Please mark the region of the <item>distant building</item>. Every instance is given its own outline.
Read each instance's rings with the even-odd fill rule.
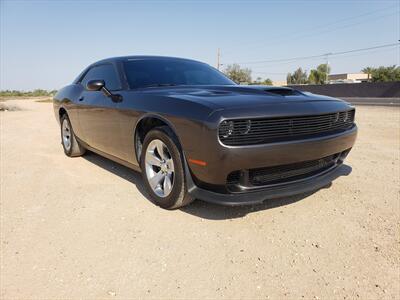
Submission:
[[[285,80],[283,81],[273,81],[272,84],[274,86],[285,86],[287,85],[287,81]]]
[[[364,73],[346,73],[342,74],[330,74],[328,77],[329,84],[330,83],[350,83],[365,82],[369,81],[369,75]]]

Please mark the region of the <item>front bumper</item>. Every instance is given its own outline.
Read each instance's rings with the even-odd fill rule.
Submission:
[[[350,129],[341,133],[295,141],[271,143],[262,145],[229,147],[212,141],[205,141],[208,146],[208,152],[202,158],[207,162],[207,166],[203,167],[190,164],[190,170],[194,177],[194,180],[199,187],[219,192],[224,190],[227,182],[227,176],[232,172],[239,170],[252,169],[266,167],[283,165],[317,159],[344,151],[353,147],[357,136],[357,126],[355,125]]]
[[[190,174],[187,181],[189,194],[194,198],[208,202],[230,206],[258,204],[267,200],[291,196],[311,192],[316,191],[330,184],[332,181],[341,176],[347,176],[351,171],[351,167],[341,164],[323,174],[294,183],[290,183],[273,187],[262,188],[256,191],[237,193],[230,193],[226,194],[213,192],[209,190],[203,189],[195,185],[191,179]]]
[[[345,157],[353,146],[357,136],[357,125],[350,129],[338,134],[298,141],[243,147],[222,147],[215,153],[211,153],[217,160],[211,164],[209,168],[204,168],[201,173],[195,171],[186,164],[186,174],[188,190],[192,197],[210,202],[228,205],[239,205],[260,203],[269,199],[289,196],[317,190],[326,186],[338,177],[351,173],[351,168],[343,163]],[[310,177],[277,185],[267,185],[235,192],[227,189],[227,175],[234,170],[257,168],[271,165],[276,166],[316,159],[338,153],[346,153],[332,168]]]

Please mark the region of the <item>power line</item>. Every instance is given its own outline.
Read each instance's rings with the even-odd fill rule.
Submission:
[[[378,46],[366,48],[351,50],[339,52],[333,53],[331,54],[335,55],[339,55],[349,53],[363,51],[376,49],[390,47],[395,46],[399,46],[400,44],[398,43],[392,43],[394,44],[390,44]]]
[[[316,58],[326,57],[327,53],[316,55],[289,58],[270,60],[254,61],[242,62],[238,62],[238,64],[258,64],[262,63],[279,62],[285,62],[301,60],[307,59]],[[366,51],[375,49],[391,47],[395,46],[399,46],[399,43],[391,43],[393,44],[388,44],[371,47],[365,48],[355,49],[344,51],[338,52],[334,52],[328,53],[330,57],[343,54],[357,52]]]
[[[357,56],[358,57],[364,55],[370,55],[370,53],[375,53],[391,51],[392,50],[387,48],[383,48],[381,49],[374,49],[366,51],[363,53],[354,54],[346,55],[341,55],[334,58],[334,59],[338,59],[338,58],[342,59],[345,58],[349,58]],[[263,69],[259,71],[252,69],[254,70],[252,70],[254,74],[269,75],[285,75],[292,71],[289,70],[289,71],[285,73],[283,72],[277,73],[279,72],[268,72],[264,71],[266,67],[260,67]],[[283,64],[284,65],[288,64],[286,63],[282,64],[279,64],[280,68]]]
[[[359,57],[363,55],[369,55],[374,53],[378,53],[391,51],[395,49],[393,48],[394,49],[383,48],[385,49],[380,49],[376,50],[376,49],[372,51],[371,50],[367,51],[363,52],[365,53],[360,53],[348,55],[342,55],[332,58],[335,60],[339,58],[339,59],[355,57]],[[400,52],[399,53],[400,55]]]
[[[362,53],[353,54],[347,55],[342,55],[335,57],[332,58],[333,61],[336,61],[338,59],[348,58],[355,57],[359,57],[365,55],[369,55],[372,53],[377,53],[391,51],[392,49],[387,48],[384,48],[380,49],[376,49],[365,51]],[[262,73],[274,75],[276,73],[266,72],[265,71],[266,68],[274,67],[278,66],[281,70],[282,66],[295,63],[297,61],[289,61],[291,62],[279,63],[274,63],[266,65],[253,67],[252,70],[255,73],[262,72]],[[316,58],[308,59],[309,60],[319,60],[322,58],[320,57]]]
[[[262,71],[263,71],[267,68],[276,67],[282,68],[282,66],[298,63],[295,59],[287,62],[279,62],[271,63],[264,65],[258,65],[252,66],[252,70],[257,73],[257,70]],[[362,53],[359,53],[347,55],[343,55],[331,57],[329,58],[335,61],[338,59],[341,59],[351,57],[357,57],[365,55],[369,55],[372,53],[376,53],[385,51],[389,51],[392,49],[388,48],[384,48],[380,49],[376,49],[363,51]],[[324,55],[320,56],[306,59],[303,60],[311,61],[315,61],[319,60],[320,61],[323,56]]]
[[[287,39],[283,41],[275,43],[277,42],[274,41],[273,46],[280,45],[289,42],[294,42],[292,41],[300,38],[303,39],[308,37],[312,37],[324,34],[330,32],[335,31],[346,28],[353,27],[354,25],[358,25],[367,22],[371,23],[385,17],[393,15],[397,15],[400,11],[397,11],[397,12],[384,15],[377,17],[372,20],[365,20],[361,22],[346,25],[332,29],[330,29],[318,32],[314,34],[297,35],[296,38]],[[250,51],[254,51],[258,49],[257,48],[254,48]]]
[[[388,10],[391,10],[397,7],[397,5],[392,6],[381,9],[376,10],[365,13],[351,17],[340,19],[334,22],[328,23],[321,25],[317,28],[312,27],[308,27],[302,30],[303,32],[307,31],[307,34],[303,35],[298,35],[298,33],[291,32],[284,34],[280,34],[274,37],[271,37],[267,40],[274,40],[273,45],[276,45],[276,39],[283,39],[287,40],[287,38],[294,35],[296,39],[297,38],[301,38],[318,35],[328,32],[335,31],[341,29],[350,27],[361,24],[367,22],[371,22],[371,19],[361,21],[354,23],[350,23],[343,26],[333,28],[329,28],[330,26],[334,25],[339,24],[345,21],[352,20],[375,14],[375,13]],[[392,13],[383,15],[373,18],[374,20],[389,16],[397,13]],[[257,47],[257,43],[252,45],[247,45],[253,49],[254,51],[254,47]],[[227,51],[224,55],[232,53],[236,51]],[[328,28],[328,29],[321,31],[321,29]],[[263,46],[263,44],[258,44],[258,46]],[[292,37],[289,42],[293,41]],[[281,42],[277,44],[282,44]]]
[[[259,74],[274,75],[285,75],[288,73],[286,72],[287,73],[281,72],[268,72],[256,71],[252,71],[252,73]]]
[[[348,28],[353,26],[354,25],[358,25],[367,21],[370,22],[376,21],[381,18],[393,15],[395,15],[399,14],[400,11],[396,11],[396,12],[384,15],[379,16],[375,18],[372,20],[365,20],[357,23],[349,24],[339,27],[318,32],[315,34],[309,34],[301,35],[297,35],[296,38],[303,38],[320,35],[329,32],[335,31],[339,29]],[[287,40],[282,42],[292,42],[294,39],[289,39],[291,40],[286,39]],[[274,42],[274,46],[281,44],[283,43],[281,42],[282,43],[277,42],[279,43]],[[284,36],[285,39],[287,36]],[[226,63],[224,64],[228,64],[230,63]],[[255,50],[254,47],[253,50]],[[318,57],[320,56],[315,56]]]

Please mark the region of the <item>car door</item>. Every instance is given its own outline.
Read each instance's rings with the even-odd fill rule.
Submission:
[[[114,156],[120,157],[121,155],[119,148],[120,141],[120,129],[118,115],[116,111],[117,105],[111,98],[106,96],[102,91],[87,91],[86,86],[87,82],[91,80],[104,80],[106,88],[113,92],[117,91],[121,89],[121,85],[117,71],[114,65],[110,63],[104,63],[91,67],[80,82],[83,86],[83,90],[78,101],[79,105],[78,114],[79,123],[86,143],[93,148]]]

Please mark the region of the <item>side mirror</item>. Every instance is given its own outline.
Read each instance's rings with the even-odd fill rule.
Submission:
[[[91,80],[87,82],[86,89],[90,91],[98,91],[104,88],[105,87],[105,83],[104,80]]]
[[[91,80],[87,82],[86,88],[87,90],[92,91],[99,91],[101,90],[106,96],[111,98],[113,102],[121,102],[122,100],[122,96],[118,94],[114,94],[106,88],[104,80]]]

